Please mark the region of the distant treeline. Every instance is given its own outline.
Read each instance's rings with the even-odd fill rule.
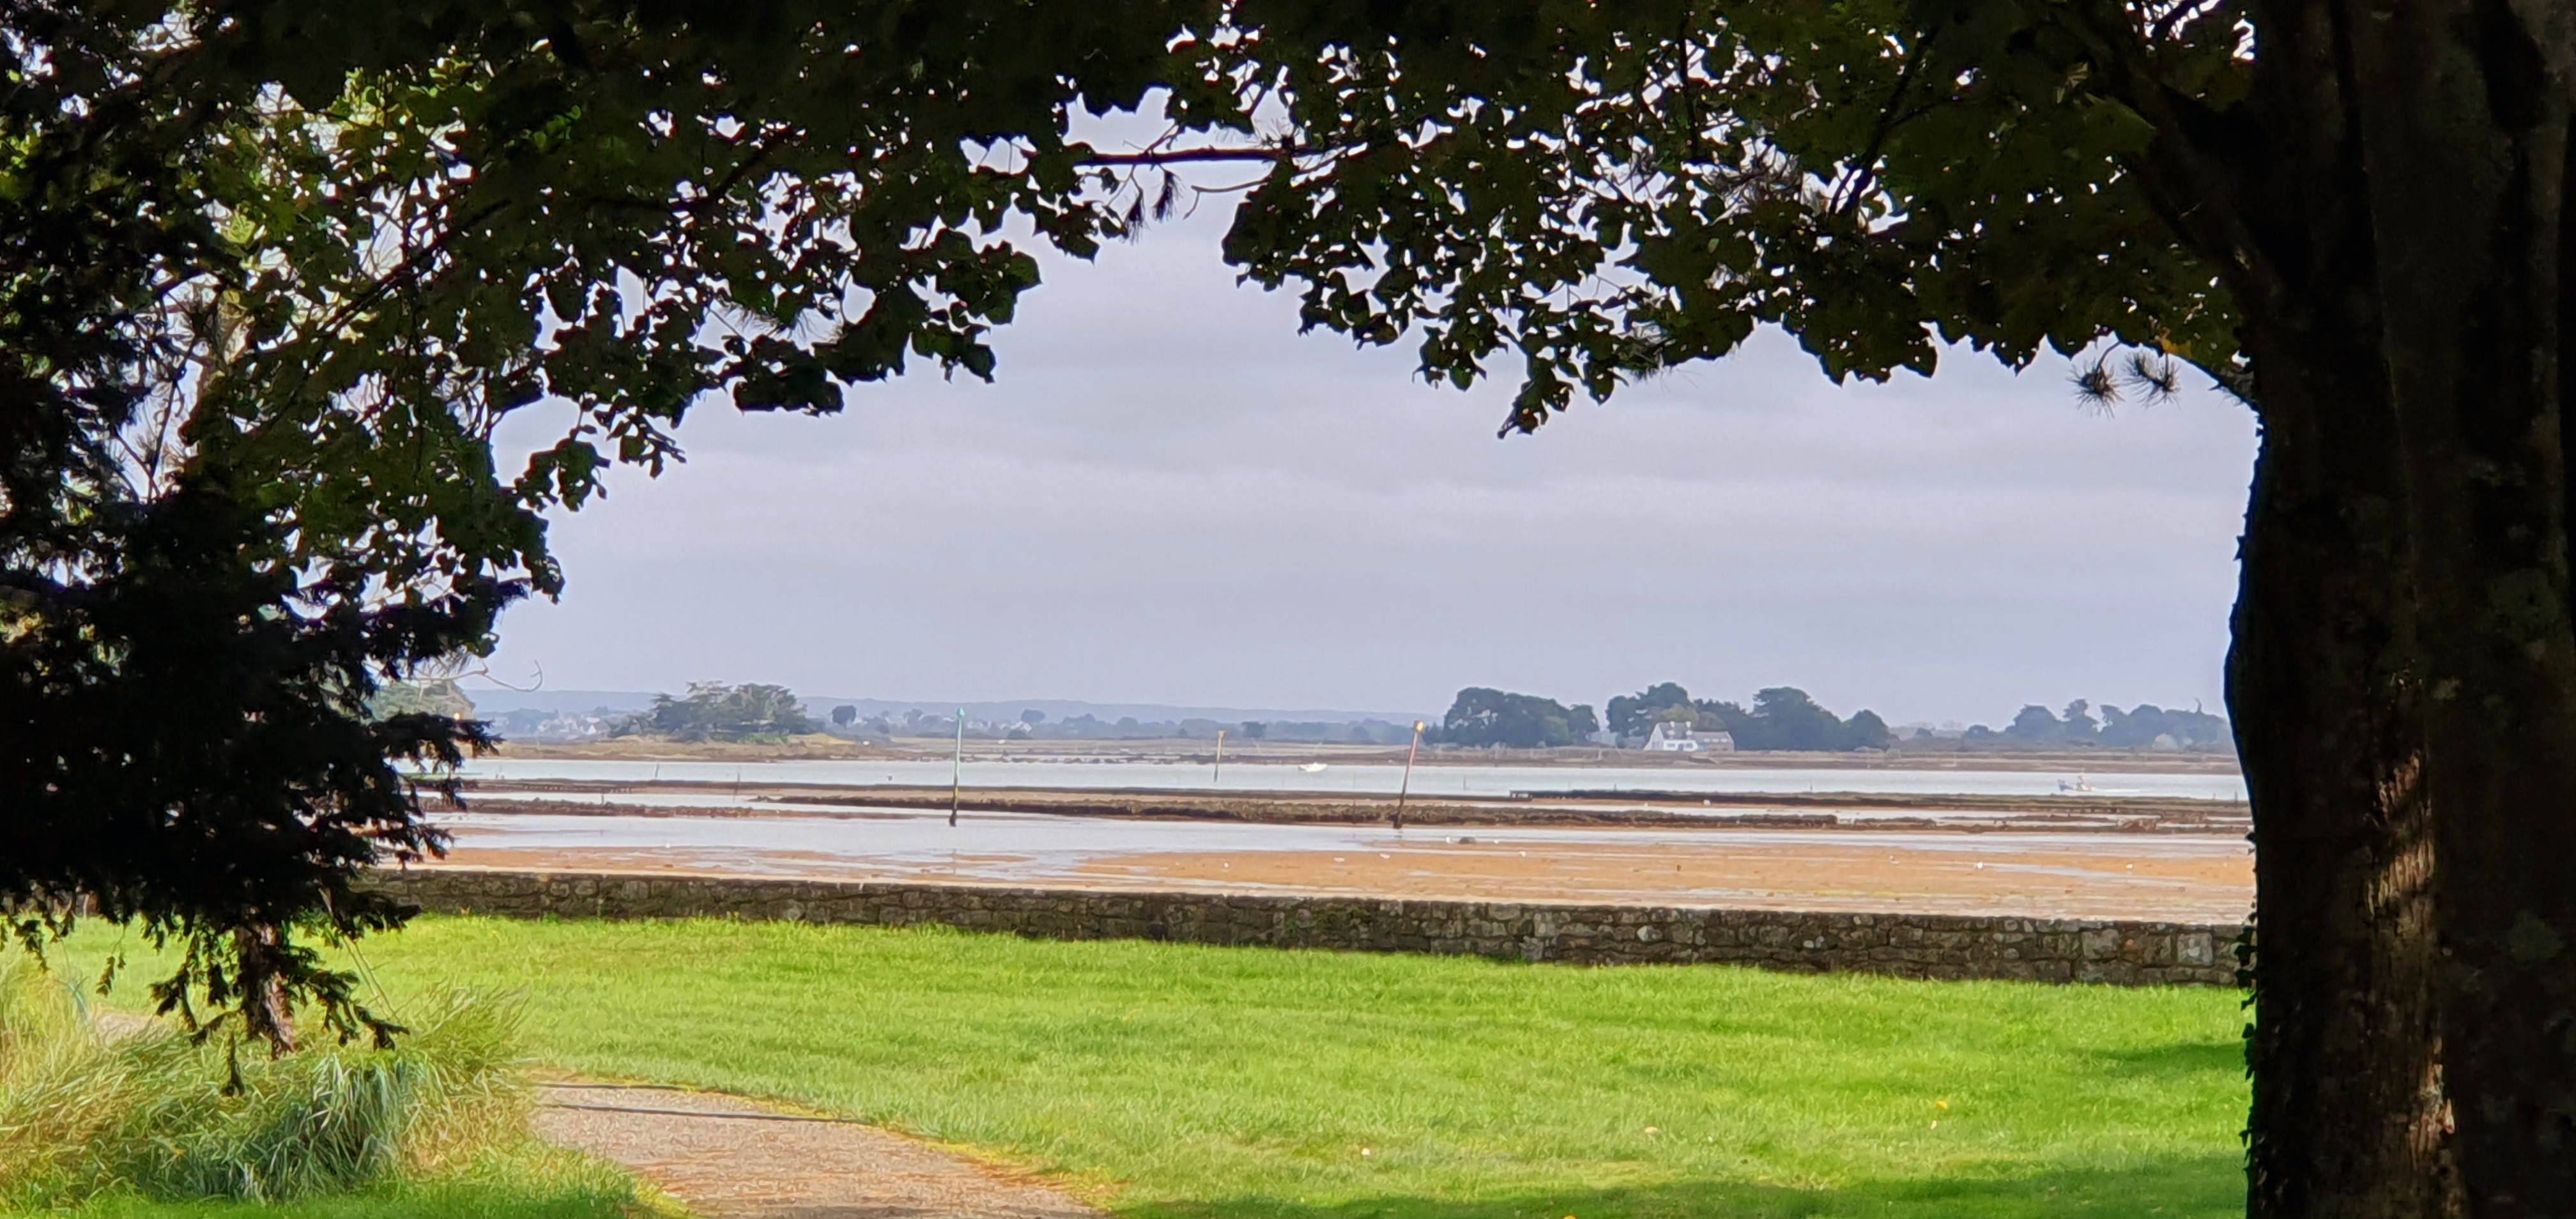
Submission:
[[[1610,698],[1601,716],[1588,704],[1565,705],[1553,699],[1483,687],[1461,689],[1447,714],[1426,739],[1457,746],[1535,748],[1601,743],[1634,747],[1646,742],[1659,724],[1688,730],[1715,748],[1830,752],[1938,745],[1963,748],[2065,746],[2223,750],[2233,745],[2229,726],[2221,716],[2140,704],[2125,711],[2107,704],[2096,711],[2085,699],[2070,703],[2062,715],[2039,705],[2025,706],[2002,731],[1980,724],[1957,734],[1918,728],[1902,742],[1878,714],[1864,708],[1845,719],[1820,705],[1802,689],[1784,686],[1757,690],[1749,706],[1728,700],[1696,699],[1677,681]]]
[[[1587,704],[1568,708],[1551,699],[1481,687],[1462,689],[1439,725],[1425,734],[1432,743],[1487,747],[1542,748],[1589,743],[1599,727],[1594,709]]]
[[[1865,708],[1843,719],[1794,686],[1759,689],[1749,704],[1693,697],[1676,681],[1608,699],[1606,717],[1587,704],[1565,705],[1553,699],[1483,687],[1461,689],[1447,713],[1424,733],[1426,743],[1466,747],[1543,748],[1599,744],[1635,747],[1648,742],[1659,725],[1688,733],[1702,749],[1829,752],[1907,748],[1995,749],[2098,746],[2129,749],[2226,750],[2233,745],[2228,722],[2218,715],[2139,704],[2126,710],[2076,699],[2059,712],[2037,704],[2026,706],[2000,731],[1979,723],[1958,734],[1918,728],[1900,741],[1880,716]],[[1375,719],[1335,722],[1100,719],[1090,713],[1057,720],[1031,708],[1015,719],[967,721],[965,734],[976,739],[1135,740],[1186,738],[1212,740],[1222,731],[1239,741],[1397,745],[1409,740],[1412,726]],[[683,740],[778,738],[823,730],[785,686],[700,682],[678,696],[658,695],[651,709],[614,722],[615,735],[647,735]],[[851,736],[947,736],[960,730],[956,716],[922,712],[862,717],[853,705],[841,705],[828,715],[832,731]],[[386,700],[389,709],[410,709],[410,701],[431,702],[439,691],[424,689]]]
[[[898,714],[862,715],[854,705],[841,704],[819,719],[805,712],[801,699],[785,686],[696,682],[683,695],[656,695],[651,710],[604,720],[607,735],[655,737],[686,741],[775,739],[824,731],[852,737],[944,737],[959,733],[958,716],[914,709]],[[1371,718],[1355,722],[1223,721],[1200,717],[1146,720],[1123,716],[1113,721],[1086,714],[1058,719],[1029,708],[1015,718],[966,720],[963,735],[978,740],[1153,740],[1185,738],[1213,741],[1221,731],[1238,741],[1259,740],[1320,743],[1399,744],[1409,740],[1412,725]],[[537,736],[548,717],[530,713],[512,716],[505,728],[522,735]]]
[[[1886,724],[1874,713],[1863,709],[1847,720],[1818,705],[1806,692],[1789,686],[1758,690],[1750,707],[1725,700],[1693,700],[1680,683],[1665,683],[1609,700],[1607,739],[1600,718],[1590,704],[1564,705],[1552,699],[1482,687],[1462,689],[1430,739],[1443,744],[1477,747],[1539,748],[1598,743],[1642,744],[1660,723],[1688,729],[1693,733],[1727,734],[1734,749],[1838,751],[1886,748],[1893,738]]]
[[[1411,727],[1373,718],[1355,722],[1225,721],[1196,717],[1168,720],[1141,720],[1131,715],[1108,721],[1088,713],[1065,718],[1052,718],[1042,711],[1030,708],[1011,720],[968,720],[965,735],[977,739],[1021,739],[1098,741],[1184,738],[1212,741],[1222,730],[1232,739],[1322,743],[1395,744],[1409,739]],[[845,705],[831,712],[835,727],[846,732],[884,736],[940,736],[957,732],[956,717],[914,710],[898,715],[858,716],[855,707]]]
[[[2039,704],[2024,706],[2009,725],[1999,731],[1982,724],[1972,726],[1958,739],[1967,744],[2012,743],[2029,745],[2090,744],[2123,748],[2170,748],[2188,750],[2223,750],[2232,748],[2232,732],[2225,718],[2199,711],[2166,710],[2151,704],[2139,704],[2126,711],[2112,705],[2102,705],[2098,719],[2086,699],[2071,702],[2060,715]]]
[[[819,727],[805,715],[796,696],[787,687],[752,683],[736,685],[712,682],[694,682],[682,696],[656,695],[652,709],[619,720],[611,730],[617,736],[646,735],[685,741],[738,740],[766,737],[780,738],[814,732]]]

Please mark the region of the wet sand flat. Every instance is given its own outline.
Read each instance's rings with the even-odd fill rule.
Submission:
[[[1171,888],[1289,894],[1968,914],[2223,922],[2243,919],[2252,904],[2252,865],[2245,843],[2231,838],[2078,834],[1510,831],[1451,834],[1354,829],[1331,832],[1261,833],[1285,827],[1231,827],[1225,834],[1180,833],[1161,843],[1106,829],[1090,844],[1059,822],[1041,845],[970,823],[951,849],[935,848],[943,827],[852,826],[842,835],[771,842],[746,823],[651,819],[635,834],[510,832],[512,818],[462,829],[450,862],[473,867],[1136,889]]]
[[[1263,853],[1243,856],[1171,855],[1112,857],[1085,864],[1077,873],[1084,881],[1143,887],[1155,884],[1352,895],[1500,900],[1560,900],[1814,910],[1897,911],[2222,922],[2245,917],[2252,897],[2252,867],[2241,851],[2159,856],[2019,850],[1994,853],[1786,844],[1764,851],[1657,842],[1632,848],[1588,844],[1537,851],[1474,845],[1338,853]]]

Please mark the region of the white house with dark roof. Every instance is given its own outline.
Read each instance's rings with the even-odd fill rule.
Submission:
[[[1735,745],[1730,734],[1724,731],[1699,731],[1687,725],[1671,722],[1658,722],[1642,747],[1645,751],[1697,753],[1732,752]]]

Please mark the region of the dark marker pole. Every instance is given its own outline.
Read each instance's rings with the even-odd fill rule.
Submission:
[[[962,708],[957,712],[955,753],[952,764],[952,804],[948,821],[949,826],[953,828],[958,824],[958,813],[962,790],[962,755],[966,712]]]
[[[1402,815],[1409,792],[1410,777],[1417,757],[1421,738],[1426,726],[1424,721],[1417,720],[1413,726],[1413,736],[1399,793],[1399,799],[1393,814],[1393,828],[1400,831],[1402,827]]]

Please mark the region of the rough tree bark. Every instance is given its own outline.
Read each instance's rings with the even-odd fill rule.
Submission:
[[[2425,733],[2413,638],[2417,610],[2399,430],[2381,356],[2376,233],[2364,206],[2366,169],[2349,76],[2342,71],[2345,14],[2336,3],[2257,3],[2258,69],[2244,118],[2222,120],[2157,93],[2148,70],[2132,70],[2132,97],[2164,132],[2159,149],[2137,168],[2167,222],[2219,270],[2238,302],[2262,438],[2242,549],[2227,691],[2249,789],[2257,847],[2257,931],[2249,1044],[2248,1207],[2252,1219],[2444,1219],[2464,1212],[2441,1068],[2431,815],[2423,784]]]
[[[2350,411],[2354,401],[2383,403],[2367,364],[2296,358],[2279,342],[2254,344],[2264,432],[2243,548],[2242,582],[2229,664],[2229,695],[2256,820],[2258,896],[2248,1160],[2251,1219],[2322,1216],[2418,1219],[2459,1214],[2458,1180],[2450,1162],[2434,1006],[2429,811],[2420,786],[2421,713],[2405,658],[2410,605],[2392,426],[2386,410]],[[2262,369],[2342,368],[2345,384],[2263,373]]]
[[[2560,423],[2557,355],[2572,320],[2559,308],[2576,244],[2564,243],[2575,0],[2293,0],[2259,5],[2254,133],[2165,122],[2164,135],[2228,183],[2167,174],[2158,189],[2242,220],[2232,228],[2198,216],[2177,226],[2232,277],[2265,431],[2248,530],[2229,686],[2255,810],[2260,888],[2249,1203],[2255,1217],[2576,1217],[2576,622],[2569,591],[2567,441]]]
[[[282,938],[275,925],[239,930],[234,935],[239,971],[234,981],[242,998],[241,1006],[247,1035],[267,1045],[273,1057],[294,1052],[296,1040],[291,1007],[287,999],[278,954]]]
[[[2426,789],[2434,810],[2435,906],[2443,963],[2438,979],[2444,1073],[2454,1099],[2459,1160],[2472,1214],[2502,1217],[2576,1216],[2576,612],[2570,606],[2566,458],[2559,374],[2572,86],[2576,88],[2576,4],[2566,0],[2421,0],[2355,11],[2349,50],[2380,258],[2381,346],[2406,460],[2428,735]]]
[[[2160,131],[2138,173],[2176,233],[2207,257],[2235,295],[2265,434],[2247,526],[2229,691],[2253,802],[2259,855],[2248,1206],[2256,1219],[2576,1216],[2576,609],[2568,582],[2569,440],[2561,423],[2558,354],[2576,321],[2560,304],[2576,275],[2569,112],[2576,81],[2576,0],[2253,0],[2255,87],[2243,110],[2221,114],[2165,90],[2145,52],[2114,59],[2115,85]]]

